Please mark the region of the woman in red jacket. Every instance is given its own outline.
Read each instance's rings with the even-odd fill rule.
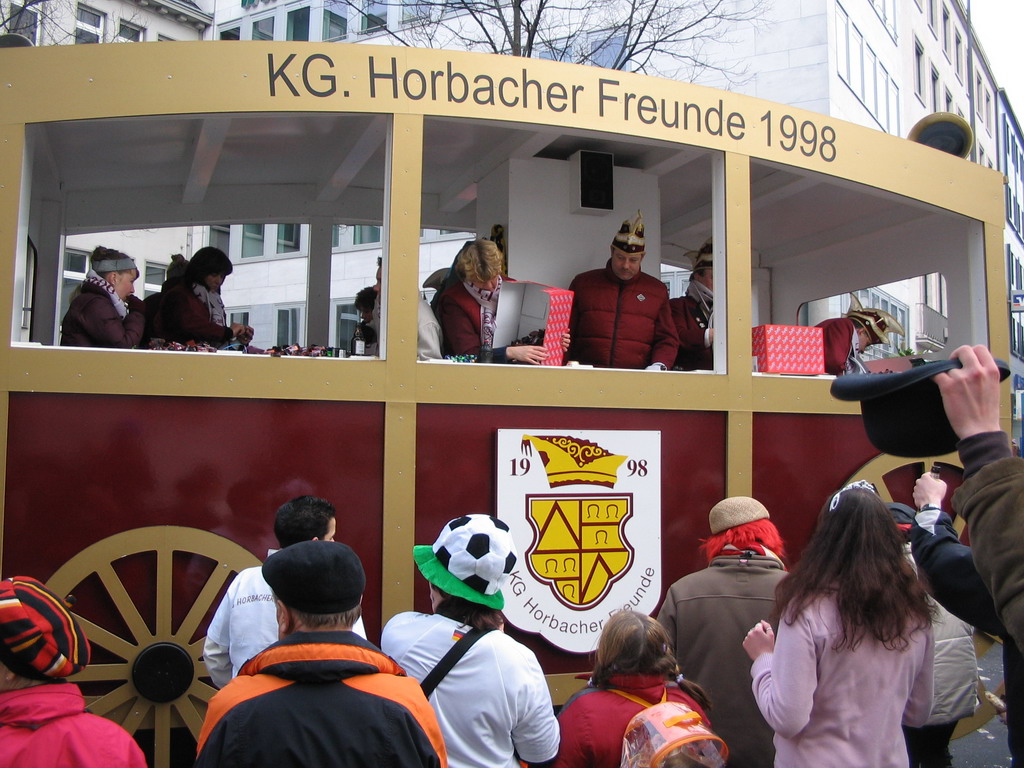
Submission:
[[[134,293],[134,283],[140,274],[133,259],[121,252],[100,246],[90,256],[90,269],[78,294],[72,301],[61,325],[61,345],[112,348],[132,348],[139,344],[143,334],[145,323],[144,303]]]
[[[559,719],[561,742],[554,768],[618,768],[622,752],[623,735],[632,717],[648,707],[667,701],[681,702],[698,714],[705,725],[710,727],[704,710],[710,705],[700,685],[682,679],[666,631],[657,621],[644,614],[631,611],[620,611],[610,618],[603,629],[595,655],[595,668],[587,687],[573,695],[562,709]]]
[[[480,355],[481,345],[492,346],[498,302],[503,282],[512,280],[503,275],[503,256],[493,241],[478,239],[466,245],[458,255],[453,270],[460,280],[444,291],[438,304],[437,312],[442,329],[445,355]],[[493,360],[483,362],[515,362],[539,364],[548,356],[546,349],[538,344],[493,348]]]
[[[253,329],[246,325],[228,322],[225,307],[220,295],[221,287],[225,279],[234,270],[230,260],[224,252],[217,248],[208,246],[197,251],[189,263],[183,276],[163,293],[155,325],[155,335],[168,341],[186,343],[193,340],[219,346],[235,339],[245,345],[252,339]]]

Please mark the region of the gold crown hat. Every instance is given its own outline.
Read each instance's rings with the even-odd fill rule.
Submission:
[[[886,334],[905,335],[906,331],[900,323],[889,313],[883,310],[875,308],[865,308],[855,295],[851,293],[851,305],[845,316],[859,323],[867,330],[869,337],[869,344],[876,344],[887,343]]]
[[[637,216],[633,221],[625,220],[613,240],[612,246],[625,253],[645,253],[645,233],[642,213],[638,210]]]
[[[543,462],[550,488],[571,484],[584,484],[614,487],[617,480],[617,470],[628,456],[615,454],[592,442],[569,436],[545,436],[523,435],[521,447],[525,455],[536,449]]]
[[[684,258],[690,262],[691,266],[691,271],[695,271],[713,267],[713,241],[710,236],[702,245],[699,249],[688,251],[684,254]]]

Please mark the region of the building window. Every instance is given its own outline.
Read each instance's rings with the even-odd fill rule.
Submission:
[[[104,15],[85,6],[79,5],[77,9],[76,32],[75,44],[88,44],[101,42],[103,38],[103,31]]]
[[[950,11],[948,7],[944,5],[942,12],[942,45],[947,61],[950,57]]]
[[[276,343],[279,347],[294,344],[302,345],[302,333],[301,324],[302,314],[301,307],[294,306],[290,307],[278,307],[276,313],[277,318],[276,337]]]
[[[20,5],[11,4],[10,8],[9,31],[15,33],[22,35],[31,41],[34,45],[38,43],[38,16],[36,12],[30,9]]]
[[[406,23],[428,18],[430,8],[433,3],[425,2],[422,0],[401,0],[402,6],[402,21]]]
[[[277,254],[294,253],[301,251],[301,226],[298,224],[279,224],[277,227],[277,246],[276,250]]]
[[[118,33],[115,42],[140,42],[144,40],[144,32],[142,28],[122,21],[119,25]]]
[[[237,323],[243,325],[249,326],[250,310],[248,309],[233,309],[228,312],[228,319],[229,325]]]
[[[223,29],[219,32],[219,40],[240,40],[241,36],[240,27],[237,26]]]
[[[939,95],[940,91],[939,78],[939,72],[934,68],[931,69],[931,90],[930,94],[931,100],[931,108],[933,112],[939,111]]]
[[[914,84],[915,92],[924,102],[925,92],[925,67],[924,50],[923,46],[919,41],[915,39],[914,68]]]
[[[252,28],[252,40],[266,41],[270,41],[274,40],[274,16],[268,16],[263,18],[253,21]]]
[[[879,112],[878,107],[878,65],[877,58],[873,50],[867,46],[865,53],[865,86],[864,101],[869,110],[874,116],[878,116]]]
[[[381,242],[381,227],[377,226],[358,225],[353,228],[353,245],[361,245]]]
[[[161,291],[163,283],[166,279],[166,265],[147,261],[144,266],[144,294],[147,296]]]
[[[953,97],[949,90],[945,90],[944,111],[952,113],[953,109]]]
[[[85,279],[88,268],[89,253],[68,249],[64,253],[64,267],[62,276],[61,295],[61,303],[58,316],[63,319],[73,298]]]
[[[345,39],[347,35],[347,18],[328,10],[324,10],[322,40],[326,42],[331,42]]]
[[[226,225],[213,225],[210,227],[209,240],[210,246],[215,247],[221,250],[226,254],[230,254],[230,227]]]
[[[963,42],[961,34],[958,29],[955,34],[954,51],[954,66],[958,79],[963,83]]]
[[[937,0],[928,0],[928,23],[933,33],[937,34]]]
[[[836,47],[837,69],[840,76],[845,82],[850,83],[849,37],[849,33],[850,23],[849,18],[842,6],[837,5],[836,10],[836,35],[837,43]]]
[[[247,224],[242,226],[242,247],[241,258],[258,258],[264,256],[264,225],[260,224]]]
[[[287,16],[286,39],[290,41],[309,41],[309,30],[310,8],[307,6],[288,12]]]
[[[614,69],[618,63],[625,44],[624,36],[610,31],[593,34],[590,39],[589,63],[596,66]]]
[[[363,12],[361,18],[361,32],[365,34],[377,32],[384,30],[387,25],[387,4],[384,2],[377,2],[374,0],[365,0],[363,7]]]
[[[332,346],[347,348],[355,328],[360,319],[359,314],[355,308],[354,299],[345,299],[335,305],[334,314],[334,338]]]

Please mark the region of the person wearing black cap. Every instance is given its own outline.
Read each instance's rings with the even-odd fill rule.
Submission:
[[[229,586],[210,623],[204,645],[204,662],[211,679],[218,688],[222,688],[235,676],[246,661],[279,639],[273,591],[264,578],[261,565],[241,570]],[[333,541],[336,529],[336,509],[330,502],[322,498],[306,495],[289,500],[275,512],[274,531],[280,549],[302,541],[318,540]],[[362,637],[366,637],[362,619],[358,619],[352,629]],[[279,550],[270,549],[268,556]]]
[[[310,541],[294,544],[270,556],[262,567],[264,577],[275,593],[280,640],[245,663],[236,678],[211,699],[199,738],[196,768],[215,766],[266,766],[274,768],[325,766],[352,768],[374,765],[447,767],[446,753],[438,722],[419,685],[393,660],[350,630],[359,616],[365,576],[359,557],[347,546],[339,542]]]
[[[37,766],[74,766],[78,768],[145,768],[146,762],[142,752],[128,733],[112,721],[86,712],[84,699],[77,685],[63,679],[82,670],[90,661],[90,647],[86,636],[64,601],[33,577],[17,576],[0,582],[0,761],[3,765],[30,768]]]

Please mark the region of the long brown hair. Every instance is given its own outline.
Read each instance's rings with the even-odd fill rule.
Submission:
[[[593,686],[606,689],[611,687],[611,678],[616,675],[658,675],[670,680],[676,680],[679,670],[667,633],[661,624],[646,614],[623,610],[612,615],[605,624],[599,639],[591,682]],[[680,688],[691,696],[705,710],[710,709],[710,702],[704,690],[696,683],[680,679],[678,683]]]
[[[854,650],[868,635],[892,650],[904,650],[914,632],[930,625],[931,615],[925,592],[904,553],[904,542],[885,504],[878,495],[868,490],[852,488],[831,497],[821,511],[816,528],[798,563],[776,589],[776,616],[790,624],[811,604],[822,597],[835,600],[843,631],[833,648]]]

